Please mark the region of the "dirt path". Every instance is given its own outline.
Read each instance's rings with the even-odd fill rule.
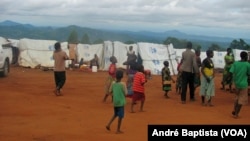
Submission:
[[[9,76],[5,78],[0,78],[0,141],[68,141],[72,140],[77,141],[83,140],[90,141],[99,141],[97,140],[113,141],[117,140],[122,141],[147,141],[147,125],[150,124],[250,124],[250,106],[243,106],[239,119],[232,118],[231,113],[233,105],[233,94],[219,89],[220,87],[221,74],[217,74],[216,80],[216,95],[213,100],[215,107],[205,107],[201,106],[200,98],[197,90],[196,95],[197,101],[180,104],[180,96],[173,91],[169,93],[170,99],[165,99],[161,87],[161,76],[154,76],[146,85],[146,97],[145,108],[146,112],[137,112],[140,106],[136,104],[136,113],[130,113],[129,110],[131,101],[128,97],[126,106],[125,117],[122,126],[123,134],[115,134],[117,120],[112,124],[110,133],[105,128],[105,126],[113,114],[113,109],[110,97],[106,103],[102,103],[104,88],[104,82],[107,76],[107,72],[99,72],[95,73],[75,71],[67,71],[67,79],[63,91],[64,96],[56,97],[53,93],[54,86],[53,71],[44,71],[37,69],[30,69],[19,67],[12,67]]]

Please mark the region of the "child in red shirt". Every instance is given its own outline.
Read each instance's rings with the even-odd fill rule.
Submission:
[[[141,102],[140,109],[141,113],[143,110],[145,98],[145,92],[144,85],[147,81],[147,79],[145,77],[144,70],[144,66],[140,64],[138,64],[137,69],[137,71],[135,75],[134,76],[133,87],[133,91],[134,93],[132,97],[131,112],[132,113],[134,113],[134,108],[133,110],[135,103],[136,105],[136,101],[140,100]]]
[[[115,56],[111,56],[110,59],[111,64],[110,64],[109,68],[108,73],[109,74],[107,79],[106,82],[105,87],[106,85],[105,90],[105,95],[103,99],[103,102],[106,102],[107,98],[109,95],[109,89],[113,81],[115,81],[115,77],[117,67],[116,69],[116,66],[117,60]]]

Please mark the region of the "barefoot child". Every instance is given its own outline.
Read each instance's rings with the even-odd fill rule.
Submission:
[[[107,130],[110,130],[110,126],[117,116],[118,118],[118,124],[116,133],[119,134],[119,133],[123,133],[120,129],[122,122],[122,120],[124,116],[124,106],[126,103],[126,98],[125,98],[127,94],[127,89],[126,84],[125,82],[121,82],[121,80],[123,77],[123,71],[121,70],[117,70],[116,75],[116,81],[113,81],[112,86],[111,84],[110,90],[109,90],[113,97],[114,113],[114,114],[110,120],[106,127]]]
[[[248,56],[247,52],[243,51],[240,54],[241,60],[239,61],[235,61],[232,65],[229,71],[230,73],[230,75],[233,79],[234,84],[236,89],[234,106],[233,109],[232,114],[234,118],[238,118],[242,105],[247,105],[248,103],[248,91],[247,93],[248,86],[248,82],[247,80],[250,75],[250,64],[247,62]]]
[[[103,102],[107,102],[106,101],[109,95],[109,90],[110,86],[115,79],[116,71],[117,68],[116,67],[117,60],[115,56],[111,56],[110,59],[111,64],[110,64],[109,68],[108,73],[109,74],[107,80],[106,79],[105,90],[105,94],[103,100]]]
[[[176,85],[176,93],[181,94],[181,90],[182,78],[181,80],[182,76],[181,77],[182,72],[180,71],[180,67],[182,63],[182,59],[179,63],[177,59],[178,64],[177,67],[178,74],[177,72]]]
[[[164,66],[162,69],[161,76],[162,74],[162,87],[163,91],[165,91],[164,97],[165,96],[167,98],[169,98],[168,93],[171,89],[171,80],[174,84],[175,82],[175,81],[171,76],[169,68],[169,62],[167,61],[165,61],[163,62]]]
[[[136,105],[136,101],[140,100],[141,102],[140,109],[141,113],[143,110],[145,98],[145,92],[144,94],[145,90],[144,85],[147,81],[147,79],[145,77],[144,70],[144,66],[140,64],[138,64],[137,69],[137,71],[135,75],[134,76],[133,87],[133,91],[134,93],[132,97],[131,109],[131,113],[134,113],[134,108],[133,110],[135,103]]]

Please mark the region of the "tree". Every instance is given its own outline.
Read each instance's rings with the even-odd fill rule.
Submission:
[[[231,42],[229,47],[233,49],[239,49],[246,50],[250,49],[250,46],[242,39],[238,40],[240,41],[234,40]]]
[[[68,39],[68,43],[71,44],[78,44],[78,35],[76,31],[74,30],[73,30],[70,35]]]
[[[82,37],[81,42],[83,44],[91,44],[90,41],[88,34],[84,34]]]
[[[196,50],[201,50],[202,49],[201,45],[197,45],[195,49]]]
[[[135,44],[137,42],[133,41],[129,40],[130,41],[126,41],[125,44]]]
[[[213,43],[209,48],[210,50],[217,51],[221,50],[220,46],[216,44]]]
[[[186,48],[186,45],[187,41],[185,40],[180,40],[174,37],[169,37],[162,43],[166,45],[172,43],[175,49],[176,48],[180,48],[178,49],[185,48]]]
[[[93,44],[101,44],[105,41],[102,39],[98,39],[94,41]]]

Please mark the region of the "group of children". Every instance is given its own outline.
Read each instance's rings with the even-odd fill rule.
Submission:
[[[117,60],[115,56],[111,56],[110,59],[111,63],[108,70],[108,75],[109,73],[106,83],[106,90],[103,100],[104,103],[106,101],[109,95],[111,95],[114,108],[114,114],[106,126],[106,130],[110,130],[110,127],[113,121],[118,117],[118,124],[116,132],[118,134],[123,133],[120,129],[123,117],[124,117],[124,107],[126,103],[126,99],[128,92],[127,85],[128,84],[122,81],[124,70],[118,69],[116,67]],[[131,107],[131,113],[134,113],[134,105],[135,105],[137,101],[141,101],[140,110],[142,113],[143,111],[144,104],[145,98],[144,90],[144,85],[147,81],[147,80],[144,73],[144,66],[140,64],[136,64],[136,71],[133,77],[132,89],[133,91]]]
[[[109,130],[112,123],[117,116],[118,118],[118,124],[117,128],[116,133],[122,133],[122,131],[120,130],[123,117],[124,117],[124,107],[126,103],[126,97],[128,93],[127,87],[126,83],[122,82],[123,74],[123,70],[116,69],[116,65],[117,61],[113,55],[110,59],[111,63],[112,62],[109,68],[109,75],[106,87],[106,93],[104,97],[103,101],[106,101],[107,97],[111,94],[114,107],[114,114],[106,126],[106,129]],[[215,94],[214,79],[215,75],[214,70],[214,65],[212,59],[214,55],[213,50],[207,50],[206,53],[207,57],[203,61],[199,60],[199,52],[197,51],[196,53],[198,57],[197,61],[200,61],[200,67],[201,77],[196,75],[196,82],[195,80],[196,87],[200,87],[200,94],[203,107],[204,106],[213,106],[212,102],[212,98]],[[232,114],[236,119],[240,111],[242,105],[247,104],[247,92],[246,94],[247,86],[247,79],[246,75],[250,75],[250,66],[247,60],[247,56],[246,52],[241,52],[241,60],[236,63],[232,64],[232,69],[228,70],[234,79],[235,85],[237,89],[236,93],[236,97]],[[131,107],[131,112],[134,113],[134,106],[139,99],[141,102],[140,111],[143,111],[144,101],[145,103],[144,85],[147,81],[143,65],[137,65],[137,69],[133,79],[133,93]],[[175,81],[170,74],[169,63],[168,61],[164,61],[161,76],[162,74],[162,89],[165,93],[164,94],[165,98],[169,98],[168,93],[171,89],[171,83],[175,83]],[[239,70],[237,69],[242,68]]]
[[[106,92],[103,101],[105,102],[110,94],[112,96],[112,100],[114,107],[114,114],[106,126],[106,130],[110,130],[110,127],[113,121],[118,117],[118,124],[117,128],[116,133],[124,133],[120,130],[124,113],[124,107],[126,103],[126,97],[128,93],[128,88],[126,83],[122,81],[124,71],[116,68],[117,60],[115,56],[111,56],[110,61],[111,63],[108,70],[108,76],[106,86]],[[233,109],[232,114],[234,118],[238,118],[239,113],[243,105],[248,104],[248,79],[250,75],[250,64],[248,61],[248,53],[243,50],[240,54],[241,60],[231,63],[230,69],[227,70],[230,77],[231,77],[236,89],[235,96],[235,100]],[[198,73],[195,78],[196,87],[200,87],[200,94],[202,101],[202,105],[213,106],[211,102],[212,98],[215,94],[214,83],[214,79],[215,75],[214,70],[214,65],[212,59],[214,54],[212,50],[207,50],[206,53],[207,57],[201,62],[199,56],[200,52],[196,52],[198,66],[200,62],[201,71],[201,79]],[[131,108],[131,112],[134,113],[134,106],[137,101],[141,101],[140,111],[144,111],[143,110],[145,99],[145,90],[144,86],[147,81],[146,75],[151,76],[151,72],[145,72],[143,65],[139,64],[134,64],[134,73],[132,81],[131,91],[133,92],[132,99]],[[63,94],[60,91],[64,84],[66,79],[65,66],[65,60],[68,60],[69,58],[65,52],[61,50],[61,46],[58,41],[55,45],[55,50],[53,54],[53,57],[55,61],[54,67],[54,76],[56,88],[54,91],[55,95],[59,96]],[[171,77],[168,60],[163,62],[164,67],[162,69],[162,89],[166,98],[169,98],[168,93],[171,89],[171,83],[175,83],[175,80]],[[180,85],[181,81],[181,72],[180,70],[177,79],[177,85],[176,90],[181,91]],[[178,71],[181,64],[181,62],[178,66]],[[127,65],[131,65],[129,62]],[[129,66],[127,70],[128,73]]]

